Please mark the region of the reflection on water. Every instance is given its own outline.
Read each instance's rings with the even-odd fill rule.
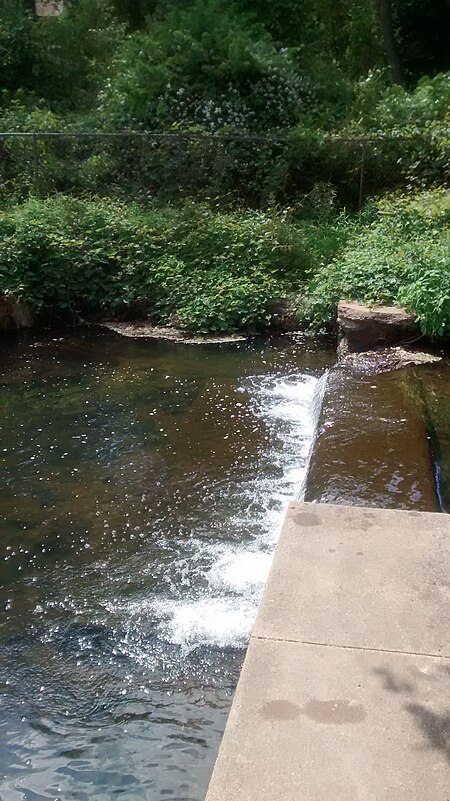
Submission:
[[[434,512],[445,507],[438,495],[444,496],[445,478],[449,473],[448,424],[445,436],[445,419],[449,420],[448,409],[449,363],[444,361],[429,368],[408,368],[388,373],[363,374],[342,366],[330,371],[309,471],[305,496],[306,500],[353,505],[376,505],[387,508]],[[436,481],[437,473],[441,478],[441,490]]]
[[[294,336],[254,343],[199,347],[123,340],[108,336],[85,335],[9,344],[2,357],[1,419],[2,481],[0,512],[3,527],[0,601],[3,605],[0,676],[3,712],[0,725],[1,801],[56,799],[171,799],[197,801],[203,797],[242,662],[243,653],[269,566],[285,505],[301,486],[314,427],[314,401],[319,379],[333,357]]]

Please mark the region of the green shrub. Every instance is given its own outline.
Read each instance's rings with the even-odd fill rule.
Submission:
[[[435,337],[450,337],[450,194],[445,188],[410,196],[395,196],[384,199],[366,213],[366,225],[352,237],[343,251],[331,264],[322,267],[311,283],[309,314],[316,326],[335,319],[337,301],[341,299],[352,300],[375,305],[389,303],[404,306],[416,314],[423,333]]]
[[[161,21],[152,21],[150,31],[132,34],[125,42],[115,60],[113,74],[101,96],[101,110],[115,127],[142,127],[152,130],[201,126],[205,131],[264,131],[286,126],[297,120],[310,94],[306,79],[298,74],[288,48],[277,48],[264,28],[222,0],[197,0],[185,9],[173,7]]]
[[[398,135],[416,134],[422,135],[433,129],[436,125],[446,126],[450,125],[450,72],[437,75],[433,78],[423,77],[413,91],[409,91],[398,85],[392,86],[380,94],[370,96],[370,89],[380,85],[379,78],[375,75],[369,80],[359,86],[365,90],[366,96],[363,103],[363,94],[360,98],[362,116],[361,123],[366,131],[388,133],[394,133]],[[372,103],[366,101],[372,99]],[[373,103],[374,99],[379,101]]]
[[[271,320],[267,312],[268,301],[277,296],[281,284],[262,271],[259,275],[254,274],[250,277],[240,276],[236,277],[217,273],[204,276],[203,281],[195,282],[189,297],[177,311],[176,316],[185,327],[193,331],[208,332],[224,332],[242,330],[255,332],[264,329]]]
[[[13,101],[0,114],[0,129],[9,132],[39,133],[44,134],[62,133],[66,136],[37,136],[35,140],[30,136],[1,137],[1,172],[0,199],[12,198],[21,199],[30,194],[46,195],[56,191],[83,191],[100,193],[102,189],[110,189],[117,176],[121,143],[98,137],[77,137],[70,134],[92,129],[95,122],[89,114],[69,117],[39,108],[29,108],[25,102]]]
[[[305,282],[307,273],[317,261],[330,256],[342,242],[342,235],[320,237],[320,227],[304,220],[297,222],[286,214],[255,212],[227,213],[215,211],[205,205],[190,203],[182,207],[152,207],[145,210],[137,206],[97,199],[83,200],[65,196],[45,200],[32,199],[0,211],[0,292],[15,296],[38,308],[46,307],[92,314],[127,314],[130,308],[144,310],[156,322],[167,323],[174,319],[192,330],[209,331],[260,330],[268,324],[266,309],[270,298],[297,293]]]
[[[423,77],[412,92],[400,86],[383,87],[383,81],[380,73],[374,73],[365,81],[361,81],[358,86],[354,129],[375,136],[373,144],[367,151],[378,176],[397,176],[397,186],[404,187],[412,184],[421,187],[429,186],[436,182],[446,182],[450,176],[450,72],[437,75],[433,78]],[[377,192],[381,193],[386,188],[394,188],[393,184],[379,179]]]

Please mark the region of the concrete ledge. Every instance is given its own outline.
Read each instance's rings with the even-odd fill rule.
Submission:
[[[433,466],[429,448],[420,384],[412,371],[371,375],[361,375],[348,368],[338,368],[330,371],[318,424],[318,435],[315,442],[306,482],[305,500],[330,504],[371,506],[375,497],[379,507],[427,512],[438,512]]]
[[[450,654],[447,615],[450,592],[447,576],[450,551],[450,516],[294,503],[289,508],[207,796],[208,801],[391,801],[450,801]]]
[[[449,575],[450,537],[450,518],[445,515],[339,506],[293,503],[289,509],[277,549],[268,583],[253,632],[255,636],[353,647],[450,656],[449,627],[448,623],[450,594]]]

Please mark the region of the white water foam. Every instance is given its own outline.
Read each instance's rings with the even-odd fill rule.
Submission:
[[[190,650],[199,646],[209,646],[222,648],[233,647],[245,647],[255,616],[255,607],[252,595],[237,597],[224,595],[220,597],[202,597],[197,600],[188,602],[166,602],[167,619],[161,622],[159,628],[160,633],[164,639],[174,644],[182,646],[184,650]],[[160,611],[164,613],[164,604],[160,604]]]
[[[254,415],[264,420],[270,433],[270,442],[262,458],[261,471],[245,487],[237,488],[240,493],[240,507],[244,509],[258,502],[257,526],[258,532],[252,539],[241,544],[221,542],[209,544],[196,543],[209,558],[210,566],[205,572],[202,592],[197,597],[157,600],[153,608],[160,618],[158,633],[165,640],[189,650],[201,645],[226,648],[244,647],[248,641],[256,615],[258,606],[270,569],[273,553],[280,531],[288,501],[301,493],[306,474],[310,452],[324,391],[325,380],[297,374],[285,377],[267,377],[251,379],[241,390],[251,396]],[[264,472],[274,466],[278,469],[276,478],[264,476]]]

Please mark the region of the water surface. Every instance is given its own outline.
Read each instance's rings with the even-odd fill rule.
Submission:
[[[0,601],[2,605],[1,650],[0,794],[2,801],[85,800],[127,799],[200,801],[204,796],[287,501],[301,489],[317,413],[318,381],[335,356],[296,336],[217,346],[191,346],[79,334],[15,341],[4,347],[1,366],[2,550]]]

